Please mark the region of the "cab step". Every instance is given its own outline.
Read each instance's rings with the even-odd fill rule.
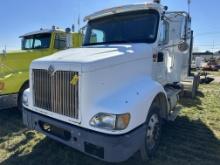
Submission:
[[[170,113],[168,117],[168,121],[174,121],[177,117],[179,114],[181,110],[181,106],[176,106],[175,109],[173,109]]]

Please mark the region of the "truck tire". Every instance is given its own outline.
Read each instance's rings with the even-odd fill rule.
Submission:
[[[154,104],[153,104],[150,109],[146,122],[146,131],[144,144],[141,149],[140,151],[141,157],[143,161],[147,161],[150,158],[154,156],[159,146],[160,141],[162,132],[162,120],[159,113],[161,108],[158,105]]]
[[[23,105],[22,103],[22,99],[24,91],[29,88],[29,83],[28,82],[24,84],[20,90],[18,94],[18,101],[17,106],[18,104],[18,109],[21,113]]]

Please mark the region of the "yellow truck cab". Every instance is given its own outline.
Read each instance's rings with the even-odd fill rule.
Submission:
[[[70,48],[81,47],[82,37],[80,33],[71,32],[71,29],[68,28],[65,30],[60,29],[53,26],[52,29],[41,29],[38,31],[31,32],[20,36],[21,40],[21,49],[23,50],[17,51],[6,52],[4,49],[0,56],[0,109],[8,108],[18,106],[18,108],[21,108],[21,102],[23,91],[29,87],[29,66],[31,62],[35,59],[50,55],[58,51]]]

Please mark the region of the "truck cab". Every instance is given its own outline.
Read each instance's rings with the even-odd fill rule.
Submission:
[[[81,47],[81,35],[78,33],[74,33],[70,31],[70,29],[63,30],[55,27],[51,29],[41,29],[38,31],[31,32],[20,36],[21,40],[21,51],[13,51],[7,52],[5,49],[0,55],[0,109],[5,108],[13,107],[20,103],[21,107],[21,96],[24,90],[28,87],[29,81],[29,66],[33,60],[46,56],[50,55],[58,51],[74,47]]]
[[[29,128],[39,131],[52,138],[76,149],[86,154],[99,159],[110,162],[120,162],[126,160],[139,150],[144,161],[147,157],[154,155],[158,147],[161,135],[162,120],[174,120],[178,113],[176,106],[184,89],[184,82],[191,78],[189,76],[190,46],[192,42],[192,34],[190,26],[191,19],[188,13],[180,11],[168,12],[166,7],[162,6],[157,0],[153,3],[139,4],[122,6],[99,11],[84,18],[87,23],[84,41],[82,48],[71,49],[56,53],[50,56],[33,61],[30,67],[30,88],[25,91],[23,98],[23,122]]]

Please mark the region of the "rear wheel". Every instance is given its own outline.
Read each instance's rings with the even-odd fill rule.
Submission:
[[[140,151],[141,155],[143,161],[145,161],[154,156],[158,148],[160,142],[162,126],[162,121],[160,115],[160,108],[156,105],[152,105],[146,121],[146,129],[145,138],[145,142]]]
[[[18,110],[21,111],[22,111],[23,104],[22,103],[23,94],[25,90],[29,88],[29,83],[25,83],[20,90],[18,96],[18,101],[17,106],[18,104]]]

